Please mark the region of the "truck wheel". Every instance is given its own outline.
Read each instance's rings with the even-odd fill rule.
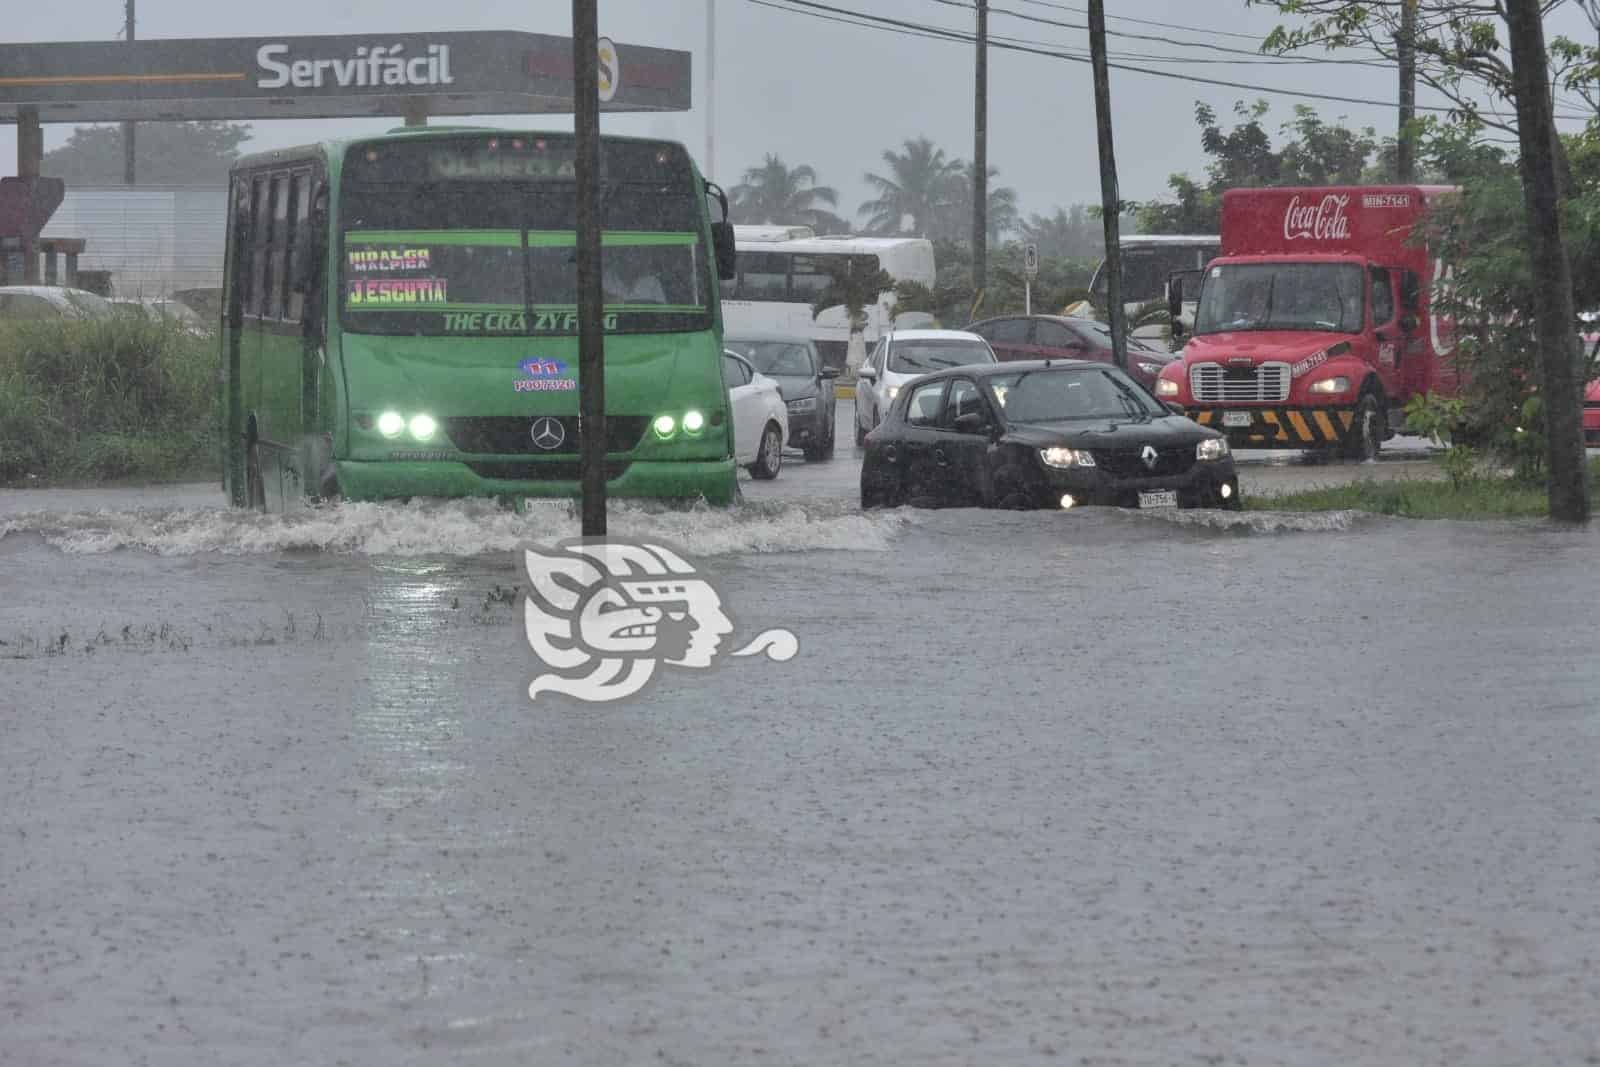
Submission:
[[[1344,458],[1363,462],[1376,460],[1386,430],[1384,412],[1377,396],[1367,392],[1359,401],[1351,427],[1344,441],[1341,452]]]

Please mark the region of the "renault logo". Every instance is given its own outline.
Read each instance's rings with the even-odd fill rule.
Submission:
[[[554,417],[544,416],[534,420],[530,429],[530,437],[535,446],[546,451],[557,449],[564,443],[566,435],[564,427],[560,420]]]
[[[1147,469],[1153,470],[1158,461],[1158,454],[1156,449],[1152,446],[1147,444],[1142,450],[1140,454],[1143,462]]]

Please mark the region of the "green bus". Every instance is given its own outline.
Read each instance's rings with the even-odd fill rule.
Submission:
[[[481,496],[509,499],[580,495],[574,138],[572,134],[432,127],[393,131],[383,136],[252,155],[232,167],[221,345],[225,491],[235,506],[282,512],[314,501]],[[722,372],[720,282],[733,274],[734,244],[725,194],[702,177],[683,145],[608,136],[601,141],[600,207],[604,287],[607,492],[622,497],[700,499],[726,505],[737,496],[731,420]]]

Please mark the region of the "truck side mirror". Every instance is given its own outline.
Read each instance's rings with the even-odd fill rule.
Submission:
[[[1173,276],[1168,278],[1168,310],[1175,333],[1179,326],[1179,319],[1181,314],[1183,301],[1183,278],[1179,276]]]
[[[1402,307],[1408,312],[1416,312],[1420,306],[1421,289],[1420,280],[1416,272],[1409,270],[1404,270],[1401,275],[1400,284],[1400,295]]]
[[[1408,313],[1401,316],[1400,321],[1400,327],[1403,332],[1408,335],[1416,332],[1419,325],[1419,321],[1415,315]]]

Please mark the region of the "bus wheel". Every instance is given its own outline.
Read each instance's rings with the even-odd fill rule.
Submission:
[[[762,442],[754,463],[750,465],[748,469],[754,479],[769,480],[776,478],[781,468],[782,458],[782,436],[781,431],[775,422],[769,422],[763,432]]]
[[[1376,460],[1385,431],[1384,414],[1376,394],[1368,392],[1360,399],[1351,428],[1343,444],[1342,453],[1344,458],[1363,462]]]
[[[261,471],[260,445],[257,441],[251,440],[247,450],[246,463],[246,507],[252,510],[262,512],[266,510],[264,483]]]

